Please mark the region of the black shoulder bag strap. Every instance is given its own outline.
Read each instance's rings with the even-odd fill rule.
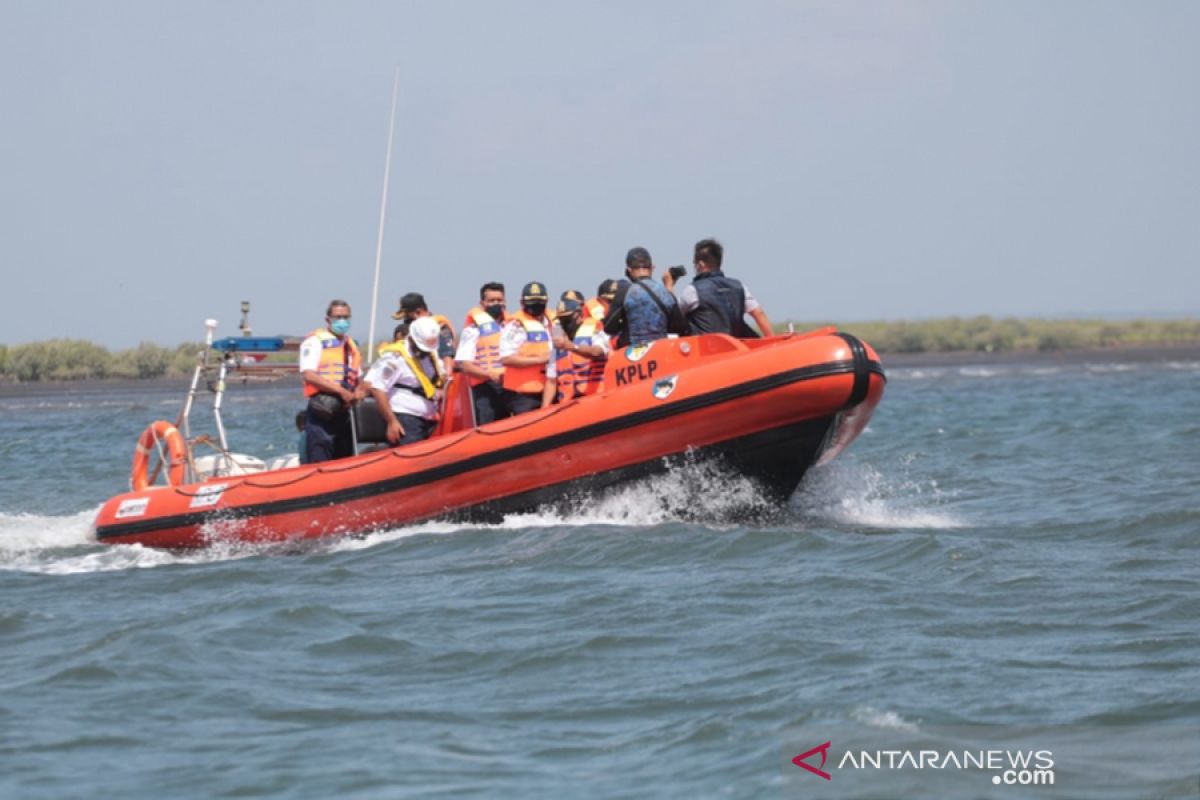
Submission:
[[[643,285],[641,280],[636,280],[632,282],[644,290],[651,298],[664,314],[667,325],[670,326],[671,322],[671,313],[653,291]]]

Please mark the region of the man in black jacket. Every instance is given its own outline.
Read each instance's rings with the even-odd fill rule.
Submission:
[[[754,338],[757,334],[744,320],[746,313],[752,317],[765,337],[771,335],[772,331],[769,319],[753,295],[737,280],[724,275],[721,269],[723,258],[723,247],[716,239],[705,239],[695,244],[694,261],[696,272],[691,285],[677,294],[680,308],[686,315],[689,334],[714,333],[726,333],[742,338]],[[673,291],[675,279],[668,271],[664,276],[664,285]]]

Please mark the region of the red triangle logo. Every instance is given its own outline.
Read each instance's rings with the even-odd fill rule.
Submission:
[[[821,769],[825,766],[827,758],[827,752],[831,745],[830,741],[826,742],[798,755],[791,760],[793,764],[814,774],[828,781],[831,780],[831,775]],[[819,752],[820,754],[820,768],[814,767],[805,761]]]

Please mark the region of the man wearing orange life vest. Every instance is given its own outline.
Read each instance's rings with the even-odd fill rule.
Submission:
[[[609,337],[603,333],[600,321],[589,315],[577,298],[565,292],[556,308],[555,346],[557,381],[557,402],[565,402],[574,398],[598,393],[602,389],[604,372],[609,352]]]
[[[619,287],[618,281],[614,279],[606,279],[599,284],[596,297],[590,299],[585,302],[585,314],[602,321],[608,312],[611,302],[615,297]]]
[[[505,289],[503,283],[489,282],[480,288],[480,304],[468,313],[455,357],[455,369],[467,376],[471,386],[476,426],[483,425],[509,416],[502,389],[504,368],[500,360],[500,343],[502,326],[511,319],[505,310]]]
[[[307,463],[316,463],[353,455],[354,445],[349,412],[350,406],[365,395],[365,391],[359,384],[361,356],[355,342],[349,335],[351,312],[349,304],[342,300],[333,300],[327,308],[326,327],[316,330],[303,341],[300,348],[299,367],[304,383],[303,388],[308,401],[306,416]]]
[[[506,406],[510,415],[516,415],[551,405],[555,399],[557,374],[551,338],[552,323],[546,315],[548,295],[544,284],[535,281],[525,285],[522,294],[522,309],[504,326],[501,337],[499,356],[504,369],[502,382]]]
[[[409,325],[417,319],[424,317],[432,317],[439,327],[439,336],[437,354],[443,361],[443,366],[448,373],[453,370],[456,345],[454,328],[448,319],[441,315],[435,315],[430,312],[422,294],[415,292],[410,292],[400,298],[398,311],[392,314],[392,319],[400,320]],[[405,332],[407,336],[407,327]]]

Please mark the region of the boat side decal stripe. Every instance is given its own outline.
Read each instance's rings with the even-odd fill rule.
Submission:
[[[843,360],[793,369],[734,385],[676,402],[659,404],[635,413],[585,426],[406,475],[320,494],[212,511],[195,512],[96,528],[97,539],[103,539],[198,525],[212,521],[228,521],[322,507],[406,489],[549,451],[590,439],[680,415],[799,382],[856,372],[855,360]],[[870,371],[883,375],[879,362],[871,362]]]

